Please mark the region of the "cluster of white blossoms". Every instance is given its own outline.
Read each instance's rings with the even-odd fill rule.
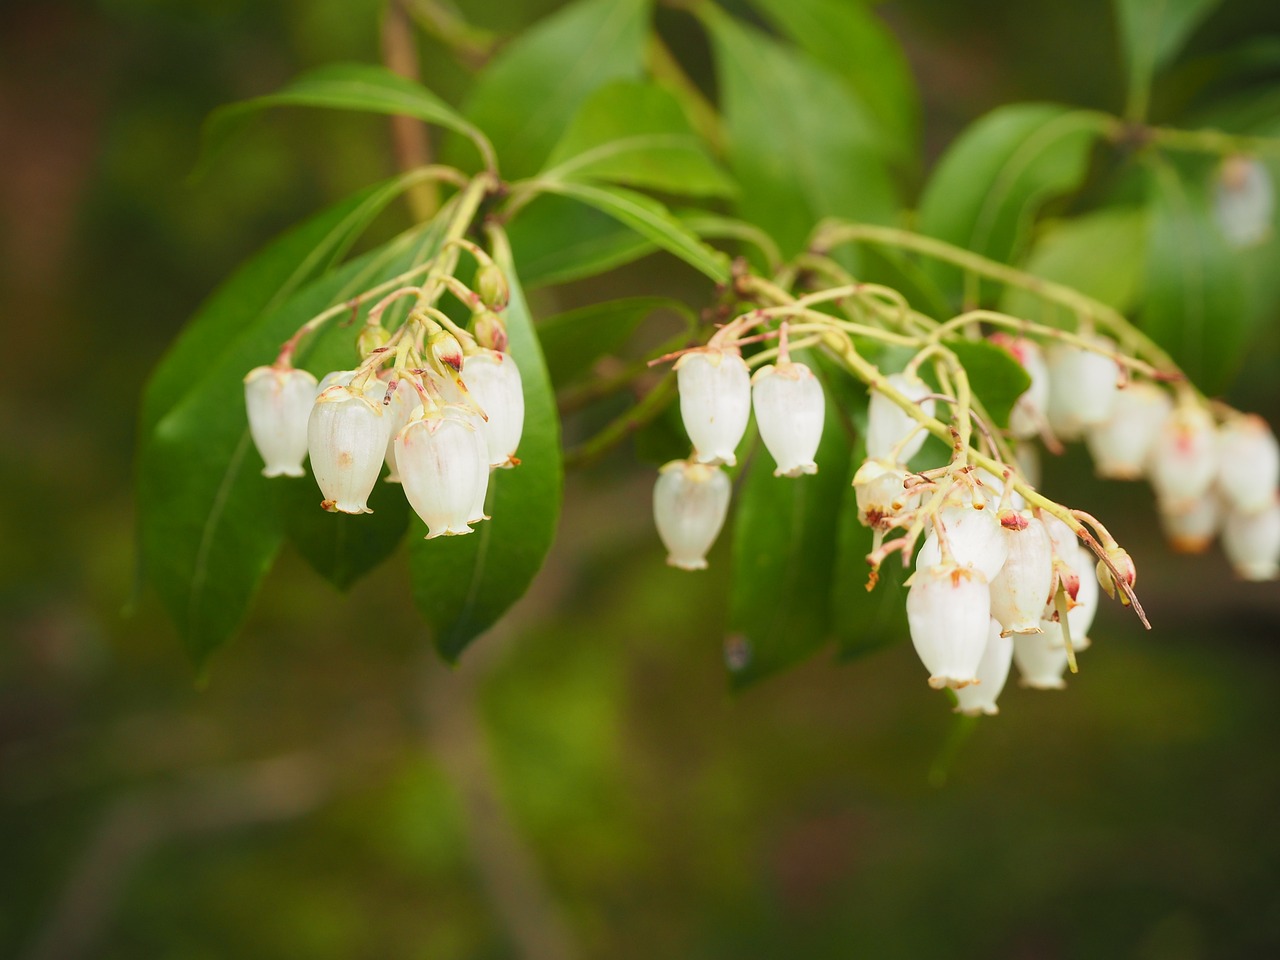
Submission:
[[[264,463],[263,476],[303,476],[308,457],[327,511],[354,515],[372,512],[366,503],[385,467],[384,482],[400,484],[410,505],[428,527],[427,538],[472,533],[472,525],[483,520],[491,470],[515,466],[524,420],[524,396],[518,367],[506,350],[506,330],[500,314],[507,302],[507,284],[499,269],[478,249],[468,244],[480,261],[475,292],[452,276],[433,276],[422,287],[400,286],[373,306],[356,341],[362,360],[354,369],[330,372],[320,380],[291,364],[300,339],[328,315],[307,323],[285,344],[274,364],[253,369],[245,378],[246,407],[251,435]],[[431,305],[431,289],[445,287],[473,310],[470,332]],[[391,332],[382,325],[383,312],[395,301],[410,296],[417,298],[404,323]]]

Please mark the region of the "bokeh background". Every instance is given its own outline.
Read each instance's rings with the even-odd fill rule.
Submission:
[[[669,571],[647,520],[651,471],[626,450],[568,480],[565,520],[547,567],[516,612],[451,670],[433,659],[398,560],[341,596],[286,552],[242,631],[199,685],[156,599],[135,591],[131,483],[134,414],[143,378],[202,297],[269,236],[330,200],[394,171],[386,121],[324,112],[281,112],[240,140],[200,182],[189,182],[202,117],[217,104],[269,90],[303,69],[336,59],[377,60],[381,4],[373,0],[9,0],[0,9],[0,299],[5,355],[0,428],[0,957],[208,958],[913,957],[1263,957],[1280,955],[1280,597],[1275,586],[1235,583],[1221,557],[1174,558],[1162,546],[1146,489],[1095,483],[1082,456],[1055,465],[1047,490],[1103,515],[1138,560],[1152,634],[1116,605],[1103,609],[1081,672],[1061,694],[1007,689],[1000,717],[962,726],[925,684],[908,644],[844,665],[827,655],[734,698],[723,670],[727,551],[720,545],[705,576]],[[974,117],[1009,100],[1052,99],[1119,110],[1123,86],[1106,2],[897,0],[880,8],[907,50],[923,94],[929,159]],[[1270,3],[1229,0],[1191,44],[1193,65],[1250,36],[1280,35],[1280,15]],[[1228,398],[1280,422],[1280,323],[1252,353]],[[481,28],[509,36],[557,5],[553,0],[466,0],[462,12]],[[709,296],[666,258],[652,257],[608,280],[609,290],[661,288]],[[425,82],[456,103],[469,71],[434,39],[420,40]],[[538,295],[543,314],[589,300],[604,288],[600,280]],[[662,12],[673,46],[696,61],[701,43],[673,11]]]

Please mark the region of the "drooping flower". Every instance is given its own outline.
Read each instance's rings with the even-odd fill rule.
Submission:
[[[929,673],[929,686],[936,688],[948,687],[959,688],[978,682],[977,672],[986,646],[990,619],[990,593],[987,578],[977,570],[948,563],[917,570],[913,577],[906,601],[909,630],[915,650]]]
[[[1149,478],[1158,498],[1167,509],[1176,511],[1191,506],[1209,490],[1218,472],[1218,453],[1216,433],[1212,417],[1204,407],[1195,402],[1183,402],[1167,417],[1158,432],[1149,457],[1148,470]]]
[[[991,614],[1005,633],[1032,633],[1040,630],[1039,623],[1053,584],[1053,550],[1051,538],[1042,521],[1034,517],[1010,511],[1001,515],[1001,530],[1007,549],[1007,557],[999,572],[991,581]]]
[[[751,379],[747,365],[737,351],[710,347],[685,353],[675,364],[683,423],[694,447],[694,459],[702,463],[736,465],[735,450],[745,432],[751,409]]]
[[[1213,186],[1213,209],[1216,221],[1228,243],[1237,248],[1253,247],[1266,241],[1271,235],[1274,204],[1274,190],[1270,175],[1265,166],[1256,159],[1237,155],[1226,158],[1218,170]]]
[[[323,507],[328,511],[357,514],[370,512],[366,501],[377,480],[384,461],[390,416],[364,393],[343,385],[327,387],[315,401],[308,422],[308,448],[313,472],[324,496]]]
[[[1073,648],[1077,651],[1087,649],[1091,644],[1089,633],[1098,610],[1100,599],[1100,586],[1097,576],[1082,576],[1079,580],[1079,589],[1067,614],[1068,625],[1070,630]],[[1075,569],[1087,572],[1093,557],[1092,551],[1081,544],[1076,547],[1077,558],[1074,565]]]
[[[1280,480],[1280,445],[1266,421],[1255,415],[1231,416],[1218,430],[1218,485],[1226,499],[1235,509],[1247,513],[1263,510],[1274,500]]]
[[[916,570],[924,570],[943,563],[943,556],[939,542],[939,526],[946,539],[951,557],[958,566],[979,571],[988,583],[997,576],[1005,562],[1008,548],[994,509],[978,509],[966,503],[943,507],[933,519],[933,529],[925,540],[917,556]]]
[[[706,556],[722,528],[727,514],[731,489],[729,478],[718,466],[692,461],[677,460],[667,463],[661,468],[654,492],[654,518],[659,536],[668,551],[668,564],[685,570],[698,570],[707,568]]]
[[[1221,524],[1222,508],[1219,495],[1211,489],[1193,502],[1180,504],[1177,508],[1171,508],[1162,503],[1158,504],[1161,523],[1170,545],[1174,551],[1182,553],[1200,553],[1208,549],[1217,535]]]
[[[419,402],[416,390],[410,382],[404,379],[398,379],[391,393],[389,402],[383,404],[384,414],[390,417],[387,443],[384,458],[389,471],[385,478],[386,482],[397,483],[401,482],[395,457],[395,438],[401,429],[408,424],[417,408]],[[378,381],[385,384],[387,389],[391,388],[390,381]]]
[[[995,715],[999,713],[996,702],[1006,683],[1012,660],[1014,642],[1012,638],[1002,635],[1000,625],[995,619],[991,619],[985,648],[977,669],[977,683],[960,688],[955,691],[958,702],[956,712],[972,716],[984,714]]]
[[[511,467],[519,463],[515,455],[523,433],[525,410],[522,381],[517,365],[510,355],[487,350],[465,356],[462,368],[462,375],[473,400],[487,416],[488,420],[481,420],[480,432],[488,450],[489,464],[494,467]]]
[[[1223,548],[1236,573],[1245,580],[1262,581],[1275,579],[1280,572],[1280,501],[1274,501],[1269,507],[1254,513],[1245,513],[1234,509],[1228,510],[1222,533]]]
[[[252,370],[244,379],[246,406],[251,435],[255,445],[264,462],[263,476],[270,477],[282,476],[299,477],[306,474],[302,465],[307,453],[307,424],[314,401],[315,377],[307,371],[293,368],[282,369],[272,366],[262,366]]]
[[[1086,428],[1104,422],[1110,417],[1117,395],[1119,372],[1115,362],[1103,354],[1064,343],[1056,343],[1048,350],[1047,361],[1050,377],[1049,400],[1047,414],[1051,429],[1062,440],[1078,439]],[[1114,350],[1116,344],[1108,338],[1097,335],[1084,335],[1090,342],[1108,351]]]
[[[870,395],[866,441],[867,456],[873,459],[895,459],[903,463],[908,461],[920,450],[925,440],[925,432],[917,429],[918,423],[880,391],[872,389]],[[933,390],[915,374],[896,373],[886,377],[888,385],[920,405],[925,415],[934,416],[935,400],[925,399]],[[914,435],[906,439],[914,431]]]
[[[786,361],[760,368],[752,378],[752,402],[761,439],[776,462],[775,476],[795,477],[818,472],[814,457],[821,441],[825,412],[825,402],[820,384],[809,368],[802,363]]]
[[[405,495],[415,512],[428,527],[427,539],[449,535],[464,535],[472,532],[470,525],[475,514],[477,497],[483,498],[482,487],[488,483],[487,450],[484,441],[463,412],[451,404],[412,419],[396,436],[396,458]]]
[[[1042,620],[1040,625],[1042,633],[1014,634],[1013,658],[1018,668],[1023,686],[1038,689],[1061,689],[1065,687],[1063,676],[1068,665],[1068,655],[1060,624],[1052,621]]]
[[[1110,417],[1106,421],[1087,428],[1086,442],[1099,477],[1134,481],[1142,476],[1147,459],[1164,421],[1172,411],[1173,403],[1167,392],[1154,384],[1143,381],[1132,383],[1118,392]]]
[[[860,466],[853,479],[859,522],[865,526],[882,531],[889,529],[896,517],[918,505],[919,493],[909,493],[906,489],[905,482],[909,474],[904,467],[881,460],[868,459]]]

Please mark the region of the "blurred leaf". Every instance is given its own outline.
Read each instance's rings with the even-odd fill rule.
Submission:
[[[1115,0],[1122,50],[1129,76],[1130,91],[1141,90],[1140,97],[1145,101],[1154,74],[1177,55],[1191,34],[1221,0]]]
[[[968,374],[973,394],[980,400],[997,427],[1007,428],[1010,413],[1014,404],[1030,385],[1030,376],[1007,349],[985,340],[970,340],[956,337],[945,340],[945,346],[954,352]]]
[[[690,450],[690,440],[685,430],[676,395],[672,397],[654,418],[633,433],[633,451],[639,461],[656,466],[660,466],[674,460],[688,457]]]
[[[380,66],[361,64],[334,64],[301,75],[279,92],[219,108],[211,114],[204,127],[201,160],[197,171],[205,169],[230,137],[243,127],[247,120],[266,109],[283,106],[303,106],[353,110],[412,117],[456,131],[476,143],[483,154],[487,147],[484,135],[423,86]]]
[[[552,382],[557,387],[564,386],[588,371],[596,360],[617,350],[634,332],[645,318],[659,309],[670,309],[687,315],[688,309],[682,303],[663,297],[636,297],[593,304],[548,318],[537,324],[537,331]]]
[[[549,158],[540,178],[550,180],[597,179],[687,196],[727,196],[736,192],[733,183],[711,158],[674,96],[657,86],[618,81],[600,89],[584,103]]]
[[[913,160],[919,137],[920,105],[909,63],[897,39],[869,6],[847,0],[752,0],[753,4],[776,26],[818,62],[842,78],[871,112],[899,157]]]
[[[487,509],[492,519],[479,523],[472,535],[424,539],[425,526],[415,517],[412,522],[409,557],[414,599],[424,617],[433,628],[435,645],[443,658],[454,662],[472,640],[494,625],[527,590],[550,549],[559,517],[563,480],[558,419],[552,388],[527,305],[504,239],[493,254],[510,281],[511,297],[506,316],[510,352],[521,373],[525,399],[525,425],[518,453],[522,464],[513,469],[492,472]]]
[[[650,197],[621,188],[579,183],[546,183],[543,189],[580,201],[604,212],[664,249],[672,253],[717,282],[726,282],[729,278],[728,258],[722,253],[706,245],[662,204]]]
[[[1111,208],[1052,224],[1035,242],[1022,269],[1031,274],[1069,286],[1123,312],[1129,311],[1137,302],[1141,283],[1147,227],[1145,210],[1136,208]],[[1000,310],[1030,320],[1061,327],[1076,326],[1075,315],[1062,307],[1051,304],[1025,290],[1009,287],[1003,293]]]
[[[1212,219],[1203,185],[1184,182],[1172,166],[1158,161],[1151,171],[1144,303],[1142,313],[1143,328],[1172,355],[1197,385],[1210,394],[1221,391],[1242,360],[1248,341],[1249,323],[1237,253],[1228,246]]]
[[[839,77],[821,65],[709,6],[698,8],[712,36],[732,170],[740,188],[739,215],[765,229],[775,239],[786,257],[801,250],[813,226],[823,217],[832,216],[877,223],[893,223],[899,205],[885,167],[886,144],[876,120]]]
[[[1026,242],[1036,215],[1044,202],[1077,188],[1086,174],[1090,149],[1099,132],[1100,115],[1050,104],[1019,104],[996,109],[971,125],[944,154],[925,188],[918,213],[917,230],[999,261],[1013,262]],[[925,267],[948,296],[958,303],[963,285],[961,270],[950,265],[931,261]]]
[[[648,0],[576,0],[517,37],[481,72],[466,107],[466,114],[489,135],[501,159],[503,174],[511,179],[529,176],[540,168],[582,104],[597,88],[617,79],[639,80],[643,71],[643,49],[648,23]]]
[[[526,290],[597,275],[648,255],[657,249],[653,242],[608,214],[565,197],[542,194],[518,211],[508,227],[511,246]]]
[[[806,659],[828,640],[831,623],[829,606],[836,558],[837,518],[847,481],[851,446],[849,436],[839,423],[839,413],[828,390],[827,416],[821,445],[815,458],[820,472],[799,478],[773,477],[774,461],[762,446],[757,450],[738,493],[733,519],[733,576],[730,599],[730,625],[744,640],[744,658],[730,679],[736,690]]]

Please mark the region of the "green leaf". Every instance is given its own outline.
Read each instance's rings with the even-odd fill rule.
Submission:
[[[713,41],[732,172],[740,187],[739,215],[769,232],[787,257],[802,249],[815,223],[831,215],[866,222],[891,223],[899,205],[885,166],[887,147],[876,120],[839,77],[823,66],[707,5],[699,9]]]
[[[1016,401],[1030,387],[1030,376],[1007,349],[985,340],[969,340],[962,338],[950,338],[943,343],[954,352],[967,373],[973,394],[980,400],[997,427],[1007,428],[1010,413]]]
[[[515,260],[526,289],[567,282],[596,275],[634,261],[655,251],[657,246],[646,237],[601,211],[565,197],[542,194],[520,210],[507,228]]]
[[[528,588],[551,546],[559,515],[563,481],[558,418],[550,382],[527,305],[504,242],[494,252],[494,257],[507,274],[512,292],[506,315],[509,349],[520,370],[525,398],[525,425],[518,454],[522,462],[517,468],[492,473],[487,510],[493,519],[478,524],[473,535],[423,540],[425,526],[416,518],[412,521],[409,557],[414,600],[434,631],[434,643],[443,658],[454,662],[470,642],[498,621]]]
[[[1153,75],[1176,57],[1189,37],[1221,0],[1115,0],[1122,49],[1129,77],[1131,107],[1136,93],[1141,102],[1146,104]]]
[[[1103,122],[1098,114],[1049,104],[1021,104],[999,108],[978,120],[947,150],[926,186],[918,213],[917,230],[1002,262],[1014,262],[1027,241],[1037,214],[1046,201],[1078,188],[1087,172],[1090,151]],[[939,287],[958,304],[964,282],[959,268],[931,261],[925,266]]]
[[[601,180],[688,196],[728,196],[736,192],[733,183],[715,163],[687,119],[678,101],[668,92],[656,86],[622,81],[601,88],[584,104],[553,151],[539,179],[551,180]]]
[[[1239,259],[1214,224],[1202,183],[1186,183],[1172,166],[1158,161],[1149,180],[1149,209],[1142,323],[1145,330],[1168,351],[1197,385],[1210,394],[1220,392],[1244,358],[1250,332]]]
[[[900,44],[883,22],[868,6],[847,0],[751,0],[765,17],[819,63],[843,79],[874,117],[897,156],[907,159],[914,156],[919,138],[920,104],[909,64]]]
[[[729,275],[728,257],[706,245],[662,204],[650,197],[621,188],[581,183],[551,183],[543,184],[545,190],[571,198],[596,208],[626,225],[642,236],[675,255],[718,282],[727,282]]]
[[[738,495],[733,521],[733,575],[730,600],[730,627],[743,637],[743,659],[730,678],[736,690],[808,658],[828,640],[830,632],[830,601],[836,557],[837,517],[848,479],[851,446],[848,434],[841,427],[838,411],[828,393],[827,418],[820,447],[815,459],[820,469],[816,475],[793,478],[773,477],[774,461],[762,447],[756,451]]]
[[[466,107],[466,114],[492,138],[507,178],[526,178],[540,168],[582,104],[595,90],[615,79],[639,80],[643,72],[643,52],[648,23],[648,0],[576,0],[528,30],[506,47],[480,75]]]
[[[587,372],[595,361],[603,356],[617,351],[647,317],[658,310],[667,309],[687,314],[689,310],[682,303],[663,297],[634,297],[589,305],[548,318],[536,326],[552,382],[558,387],[566,385]]]
[[[423,86],[379,66],[359,64],[334,64],[302,75],[278,92],[217,109],[207,120],[203,133],[202,158],[197,171],[204,169],[232,135],[242,128],[247,120],[266,109],[284,106],[302,106],[353,110],[412,117],[456,131],[472,141],[484,158],[493,151],[481,132]]]

